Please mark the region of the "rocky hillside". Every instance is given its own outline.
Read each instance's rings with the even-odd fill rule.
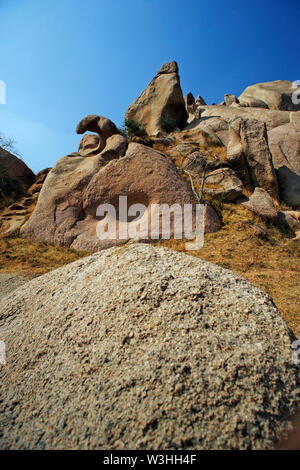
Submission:
[[[76,131],[82,137],[78,150],[59,159],[55,167],[37,175],[25,195],[0,215],[0,269],[8,270],[19,262],[28,270],[33,267],[41,269],[36,274],[67,264],[61,268],[32,280],[16,277],[0,302],[0,338],[6,342],[7,364],[0,367],[1,409],[0,449],[272,449],[290,430],[293,416],[300,406],[299,388],[300,384],[299,367],[292,360],[292,343],[300,333],[299,303],[300,239],[300,106],[293,104],[293,83],[280,81],[249,86],[239,97],[227,93],[220,105],[207,105],[203,97],[183,96],[177,62],[171,62],[163,65],[144,91],[126,111],[125,129],[120,129],[108,118],[97,115],[86,116],[77,124]],[[119,196],[128,196],[128,204],[144,204],[145,210],[140,217],[149,218],[153,204],[204,204],[205,243],[203,249],[186,254],[185,239],[164,240],[160,231],[157,240],[148,240],[148,232],[121,238],[117,235],[125,226],[119,211]],[[97,206],[110,203],[117,211],[116,238],[104,240],[97,237]],[[253,283],[272,295],[284,314],[284,319],[268,294],[255,287]],[[51,268],[45,261],[51,256]],[[11,277],[5,272],[5,282]]]

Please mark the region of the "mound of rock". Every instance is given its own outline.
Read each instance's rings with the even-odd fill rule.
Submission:
[[[270,109],[294,111],[300,110],[300,104],[293,103],[292,96],[296,89],[291,81],[284,80],[277,80],[279,81],[266,82],[253,85],[246,88],[239,98],[239,102],[248,104],[249,106],[266,107]]]
[[[6,150],[0,147],[0,197],[7,195],[16,190],[16,184],[26,187],[33,183],[35,178],[34,174],[26,164],[20,159]]]
[[[269,296],[231,272],[193,257],[149,245],[131,245],[127,247],[109,249],[80,260],[31,281],[3,299],[0,305],[0,337],[6,344],[6,364],[0,368],[0,415],[1,427],[0,448],[5,449],[264,449],[274,447],[274,441],[288,429],[291,414],[299,404],[297,385],[299,369],[291,361],[291,332]]]
[[[176,128],[182,129],[186,124],[188,118],[185,103],[180,84],[180,79],[178,73],[178,64],[175,61],[164,64],[145,90],[143,92],[128,109],[125,116],[125,122],[132,121],[144,127],[148,135],[151,136],[162,130],[166,130],[170,131]]]
[[[104,165],[101,154],[87,158],[80,156],[67,156],[60,159],[55,167],[50,171],[40,194],[37,205],[30,219],[21,229],[22,236],[39,241],[70,246],[79,250],[95,250],[126,243],[131,237],[121,239],[118,235],[113,239],[101,240],[97,237],[96,227],[99,221],[97,214],[98,205],[110,204],[116,209],[117,223],[118,230],[123,225],[119,217],[119,196],[127,196],[128,208],[134,204],[143,204],[146,210],[142,217],[148,217],[152,204],[178,204],[183,208],[185,204],[194,204],[194,194],[186,182],[182,179],[172,161],[163,154],[141,144],[130,143],[125,156],[117,160],[113,160]],[[207,222],[207,231],[214,231],[215,223],[210,227]],[[210,213],[214,210],[211,206]]]

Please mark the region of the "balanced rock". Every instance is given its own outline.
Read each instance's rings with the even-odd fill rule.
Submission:
[[[165,249],[142,244],[102,251],[32,280],[5,297],[0,304],[0,336],[6,345],[6,365],[0,366],[0,393],[1,449],[168,449],[273,449],[276,441],[289,429],[292,415],[299,406],[299,371],[291,359],[293,335],[270,297],[234,273],[197,258]]]
[[[292,82],[285,80],[276,81],[261,83],[250,86],[246,88],[239,98],[240,101],[249,103],[251,107],[255,103],[264,103],[269,109],[295,111],[300,110],[300,104],[293,103],[292,96],[296,89],[295,88]]]
[[[143,92],[128,109],[125,117],[125,121],[133,121],[145,127],[146,131],[149,136],[154,135],[160,130],[173,130],[177,127],[181,129],[185,126],[188,116],[183,95],[181,89],[177,63],[175,61],[164,64],[145,90]]]

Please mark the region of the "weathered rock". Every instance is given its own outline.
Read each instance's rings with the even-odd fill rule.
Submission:
[[[195,104],[195,99],[192,93],[190,92],[186,95],[185,100],[187,106],[191,106],[191,105]]]
[[[239,103],[239,101],[235,95],[229,94],[225,94],[224,97],[224,101],[226,106],[229,106],[233,104],[234,103]]]
[[[99,240],[96,231],[98,220],[96,214],[97,207],[101,204],[109,203],[118,208],[119,196],[128,196],[128,207],[135,203],[141,203],[146,206],[147,212],[151,204],[167,204],[172,205],[176,203],[181,205],[194,202],[194,196],[187,184],[179,175],[173,163],[164,155],[143,145],[131,143],[124,157],[118,160],[112,160],[103,168],[99,168],[104,164],[101,156],[91,157],[87,159],[82,157],[63,157],[49,174],[41,192],[36,208],[30,219],[22,228],[21,232],[23,236],[48,243],[56,243],[66,245],[79,250],[96,250],[119,244],[125,244],[128,239]],[[117,226],[121,231],[123,221],[117,220]],[[143,216],[147,217],[148,212]]]
[[[214,195],[220,195],[224,201],[232,202],[242,196],[243,188],[243,183],[237,176],[233,170],[229,168],[220,168],[207,175],[205,190],[206,193]],[[214,185],[213,189],[210,188],[210,185]]]
[[[29,168],[23,161],[6,150],[0,147],[0,197],[4,195],[8,195],[16,189],[15,186],[17,183],[25,187],[33,183],[35,177],[33,172]]]
[[[239,96],[240,101],[251,103],[259,101],[265,103],[270,109],[281,110],[286,110],[293,111],[300,110],[300,104],[294,104],[292,100],[292,95],[295,91],[295,89],[292,82],[285,80],[279,80],[277,81],[261,83],[250,86],[245,89],[243,93]]]
[[[226,121],[219,117],[210,117],[204,118],[195,121],[186,126],[183,133],[191,137],[195,141],[199,142],[200,145],[211,144],[215,144],[227,146],[229,139],[229,125]]]
[[[205,107],[206,103],[205,100],[199,95],[198,95],[195,101],[196,104],[199,105],[204,105]]]
[[[193,145],[188,143],[181,143],[172,148],[168,149],[168,155],[172,157],[186,157],[190,154],[194,152],[198,148]]]
[[[276,221],[278,213],[276,209],[273,201],[267,191],[262,188],[256,187],[253,193],[250,197],[245,199],[241,201],[242,205],[251,211],[260,216],[264,218]]]
[[[280,196],[283,201],[289,205],[294,206],[300,206],[300,122],[298,118],[299,113],[291,113],[291,123],[277,127],[268,132],[268,136],[269,144],[272,155],[273,163],[276,170],[279,186]]]
[[[217,106],[201,106],[201,118],[210,117],[214,117],[218,116],[228,122],[236,117],[240,117],[244,119],[251,118],[266,123],[267,130],[270,130],[276,127],[290,122],[290,111],[283,111],[263,109],[244,107],[238,106],[240,107],[234,108],[231,106],[224,106],[221,105]]]
[[[191,449],[269,449],[289,428],[292,414],[299,408],[299,374],[291,359],[291,344],[294,339],[287,325],[270,297],[237,275],[198,258],[147,245],[132,245],[121,249],[113,248],[82,259],[26,283],[2,300],[0,307],[0,335],[6,346],[7,364],[0,369],[0,393],[1,449]]]
[[[278,187],[275,172],[272,161],[272,156],[269,149],[266,128],[265,124],[254,119],[248,119],[244,120],[240,118],[236,118],[230,122],[230,138],[227,150],[227,159],[240,167],[241,172],[243,170],[244,162],[246,162],[247,168],[251,177],[252,182],[254,186],[264,188],[274,199],[278,199]]]
[[[176,62],[165,63],[144,91],[128,109],[125,117],[125,121],[133,121],[144,125],[149,136],[154,135],[161,129],[166,130],[166,126],[170,129],[181,128],[185,126],[188,117],[182,92],[180,85],[180,79],[178,73],[178,67]]]
[[[78,153],[82,156],[86,156],[95,155],[99,153],[105,148],[106,144],[106,140],[103,135],[95,134],[88,134],[84,135],[81,141],[79,146]]]
[[[76,223],[83,217],[82,198],[82,192],[92,177],[104,163],[104,158],[97,156],[92,156],[88,158],[77,156],[69,157],[67,156],[60,159],[54,168],[50,171],[40,192],[37,205],[32,215],[27,223],[22,227],[21,234],[27,238],[48,243],[53,243],[70,245],[73,240],[69,232]]]
[[[119,134],[120,132],[112,121],[107,118],[97,115],[88,115],[79,122],[76,128],[77,134],[82,134],[88,131],[96,133],[103,136],[106,139],[110,137],[115,134]]]
[[[106,161],[109,160],[121,157],[125,155],[128,145],[127,138],[121,135],[113,135],[107,139],[105,148],[104,149],[100,154]]]

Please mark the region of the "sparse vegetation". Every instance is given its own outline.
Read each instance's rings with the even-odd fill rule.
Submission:
[[[147,135],[144,124],[140,122],[138,122],[132,119],[127,119],[129,120],[125,120],[125,127],[130,138],[135,136],[138,137],[146,137]]]
[[[178,125],[177,126],[177,121],[172,117],[168,115],[162,115],[159,122],[159,125],[162,130],[168,133],[170,133],[174,131],[174,130]]]

